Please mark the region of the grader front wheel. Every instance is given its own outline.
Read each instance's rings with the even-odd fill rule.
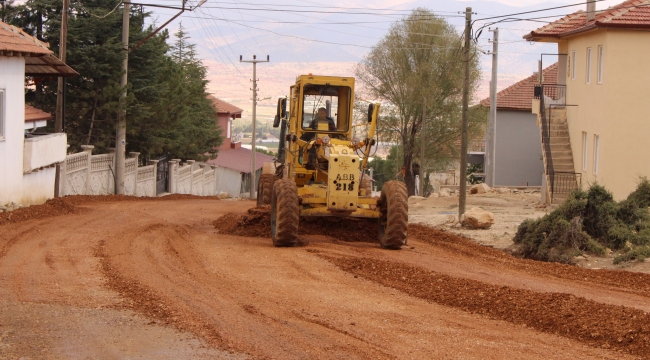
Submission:
[[[300,211],[297,188],[295,183],[286,179],[280,179],[274,182],[271,203],[271,228],[273,245],[277,247],[283,247],[294,246],[298,244],[297,237]]]
[[[379,240],[382,247],[390,249],[399,249],[407,243],[408,217],[408,199],[406,187],[404,183],[397,181],[387,181],[382,188],[380,201],[379,234]]]
[[[266,205],[270,204],[271,202],[272,195],[274,183],[278,178],[273,174],[261,174],[258,185],[257,202],[257,206]]]

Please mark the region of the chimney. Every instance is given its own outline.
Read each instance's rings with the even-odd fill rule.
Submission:
[[[586,18],[587,22],[592,21],[595,19],[596,5],[594,4],[596,4],[594,0],[587,0],[586,5]]]

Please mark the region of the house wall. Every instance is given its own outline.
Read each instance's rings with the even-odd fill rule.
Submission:
[[[56,167],[48,167],[32,173],[26,174],[22,177],[23,187],[24,190],[19,203],[23,205],[32,205],[43,204],[49,199],[54,198]]]
[[[616,200],[621,200],[635,189],[639,176],[650,176],[650,162],[643,160],[642,152],[646,149],[650,135],[650,112],[645,104],[645,98],[650,92],[650,67],[647,62],[650,57],[650,33],[646,32],[617,29],[604,29],[577,36],[559,44],[560,52],[566,51],[570,55],[574,49],[577,53],[575,81],[571,77],[571,71],[567,72],[567,104],[576,106],[567,107],[567,115],[576,172],[582,172],[582,184],[598,182],[612,192]],[[591,78],[590,84],[586,84],[586,52],[588,47],[592,47]],[[598,62],[598,48],[603,45],[603,81],[599,85],[597,76]],[[582,132],[587,132],[587,168],[583,169]],[[597,173],[594,162],[594,135],[599,135],[598,164]]]
[[[232,132],[230,118],[227,114],[223,113],[219,113],[217,117],[216,125],[222,130],[223,143],[219,148],[219,150],[230,149],[231,147],[231,135],[232,137],[231,130]]]
[[[11,202],[22,203],[23,185],[23,153],[24,131],[24,75],[25,63],[23,57],[0,57],[0,89],[4,90],[4,139],[0,139],[0,204]]]
[[[539,128],[536,123],[536,115],[526,111],[510,111],[498,110],[497,115],[497,123],[495,167],[495,186],[540,186],[544,169],[541,151],[541,140]]]
[[[242,174],[238,171],[219,166],[215,169],[216,173],[217,188],[216,193],[227,192],[230,197],[235,197],[235,198],[240,196],[242,180]]]

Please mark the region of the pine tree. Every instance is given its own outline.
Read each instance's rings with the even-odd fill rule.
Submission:
[[[166,153],[175,158],[200,160],[216,156],[216,149],[221,143],[220,133],[215,124],[216,112],[206,97],[206,69],[196,57],[195,47],[183,32],[176,42],[182,43],[179,61],[174,60],[173,51],[166,42],[169,36],[167,31],[163,31],[129,54],[127,96],[127,151],[139,151],[142,159]],[[115,129],[119,109],[121,66],[124,54],[121,41],[122,13],[119,9],[109,14],[120,0],[84,0],[82,9],[79,3],[71,3],[68,30],[67,64],[79,72],[80,76],[66,79],[66,130],[72,151],[79,150],[82,144],[92,144],[100,153],[115,145]],[[49,43],[51,49],[57,54],[61,14],[61,3],[54,0],[28,0],[14,15],[11,22]],[[39,85],[28,93],[27,101],[48,112],[55,113],[57,78],[35,79]],[[143,25],[149,15],[133,7],[130,19],[130,44],[134,45],[155,29]]]

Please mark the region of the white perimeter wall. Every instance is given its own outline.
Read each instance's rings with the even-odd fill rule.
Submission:
[[[24,83],[25,79],[24,75],[25,63],[23,57],[0,57],[0,89],[5,91],[4,108],[4,139],[0,139],[0,205],[13,201],[22,204],[23,184],[23,155],[24,133]]]
[[[222,192],[228,192],[230,197],[238,197],[240,196],[242,177],[241,173],[235,170],[230,169],[222,167],[218,167],[215,169],[216,173],[217,188],[216,193],[218,194]]]
[[[26,174],[22,177],[24,193],[23,193],[21,198],[17,202],[23,205],[32,205],[43,204],[49,199],[54,198],[56,167],[50,167],[39,170],[39,171]]]

